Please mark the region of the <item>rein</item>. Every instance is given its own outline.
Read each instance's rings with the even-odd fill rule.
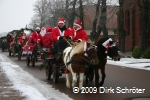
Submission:
[[[83,57],[81,56],[79,56],[83,58],[82,59],[89,63],[91,62],[89,61]]]
[[[85,62],[81,62],[73,60],[69,60],[71,61],[67,62],[66,66],[67,64],[67,66],[72,63],[72,64],[85,65]]]
[[[72,48],[73,46],[73,45],[69,43],[67,39],[65,37],[64,39]],[[90,63],[90,61],[89,61],[83,57],[81,56],[79,56],[87,62]],[[72,50],[68,53],[69,54],[70,54],[70,53]],[[70,62],[70,61],[69,60],[69,62]],[[68,55],[68,56],[69,56],[69,55]]]

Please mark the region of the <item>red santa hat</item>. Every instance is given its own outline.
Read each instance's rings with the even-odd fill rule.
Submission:
[[[65,24],[65,22],[66,22],[64,18],[60,18],[58,22],[58,24],[61,23]]]
[[[108,53],[108,48],[112,46],[113,42],[114,41],[110,38],[107,40],[102,44],[106,49],[105,53]]]
[[[46,32],[52,32],[52,28],[51,27],[47,27],[46,30]]]
[[[78,20],[73,24],[80,27],[82,26],[82,21],[81,20]]]

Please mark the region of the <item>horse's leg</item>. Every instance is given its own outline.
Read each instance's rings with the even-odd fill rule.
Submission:
[[[88,84],[88,79],[89,75],[88,77],[89,68],[87,67],[85,71],[85,79],[86,77],[85,83]]]
[[[70,89],[70,75],[71,73],[70,72],[66,74],[66,87]]]
[[[89,66],[89,72],[88,70],[89,76],[88,74],[89,78],[89,81],[93,81],[94,75],[94,66]]]
[[[72,71],[71,70],[72,74],[72,79],[73,77],[72,84],[72,88],[76,86],[77,84],[77,73],[75,73]]]
[[[79,73],[79,78],[80,76],[79,83],[79,90],[80,88],[80,91],[83,86],[83,81],[84,73]]]
[[[93,76],[94,72],[94,70],[92,65],[89,65],[86,69],[85,73],[86,79],[86,83],[87,85],[89,81],[93,81],[94,74]]]
[[[101,69],[102,79],[100,83],[99,82],[99,86],[101,86],[105,83],[104,82],[106,76],[105,71],[105,64],[102,69],[101,67]]]
[[[95,68],[95,86],[98,87],[99,87],[99,75],[98,68]]]
[[[73,73],[69,72],[69,79],[70,85],[72,82],[72,74]]]

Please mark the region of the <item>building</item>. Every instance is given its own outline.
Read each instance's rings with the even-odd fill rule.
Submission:
[[[118,11],[118,7],[117,6],[107,5],[107,18],[106,29],[107,27],[109,37],[112,37],[114,40],[116,36],[117,24],[117,17],[116,12]],[[90,34],[90,33],[92,30],[93,25],[93,21],[95,17],[96,11],[96,5],[83,5],[84,19],[84,28],[88,34],[89,36]],[[104,33],[101,33],[101,37],[103,34]],[[99,21],[98,19],[97,26]],[[101,12],[101,8],[99,11]]]
[[[125,51],[128,52],[133,50],[134,46],[141,46],[141,39],[142,25],[142,21],[140,11],[139,5],[137,1],[138,0],[124,0],[124,5],[123,9],[124,15],[124,28],[126,32],[125,45]],[[118,30],[117,33],[117,37],[119,41],[119,46],[120,44],[120,38],[119,40],[120,34]],[[117,25],[119,31],[119,15],[117,21],[118,24]],[[150,45],[150,36],[149,38],[149,47]]]

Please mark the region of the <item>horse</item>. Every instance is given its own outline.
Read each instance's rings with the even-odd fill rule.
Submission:
[[[99,60],[97,54],[97,46],[96,46],[91,43],[85,42],[87,41],[83,41],[81,42],[77,45],[73,47],[67,47],[63,52],[63,56],[62,56],[64,64],[65,64],[66,68],[66,87],[69,88],[71,87],[70,85],[71,81],[72,78],[72,84],[72,88],[76,86],[77,84],[77,74],[79,74],[79,87],[80,91],[83,85],[83,80],[84,74],[86,67],[86,65],[90,63],[90,64],[94,65],[98,64]]]
[[[88,68],[90,71],[91,72],[87,74],[89,75],[85,74],[88,75],[85,77],[92,76],[94,74],[92,70],[96,71],[95,72],[95,86],[99,87],[103,85],[104,84],[105,76],[106,78],[105,70],[105,66],[107,62],[107,56],[111,57],[111,58],[115,60],[113,61],[119,61],[121,58],[118,52],[119,48],[117,47],[116,42],[115,44],[111,38],[100,38],[102,39],[98,39],[95,43],[95,44],[98,48],[97,55],[98,53],[99,63],[96,65],[90,65],[90,67]],[[100,82],[99,81],[99,76],[100,78],[99,73],[99,69],[101,70],[102,78]],[[90,81],[94,80],[92,78],[91,77]],[[88,82],[86,79],[86,83]]]

